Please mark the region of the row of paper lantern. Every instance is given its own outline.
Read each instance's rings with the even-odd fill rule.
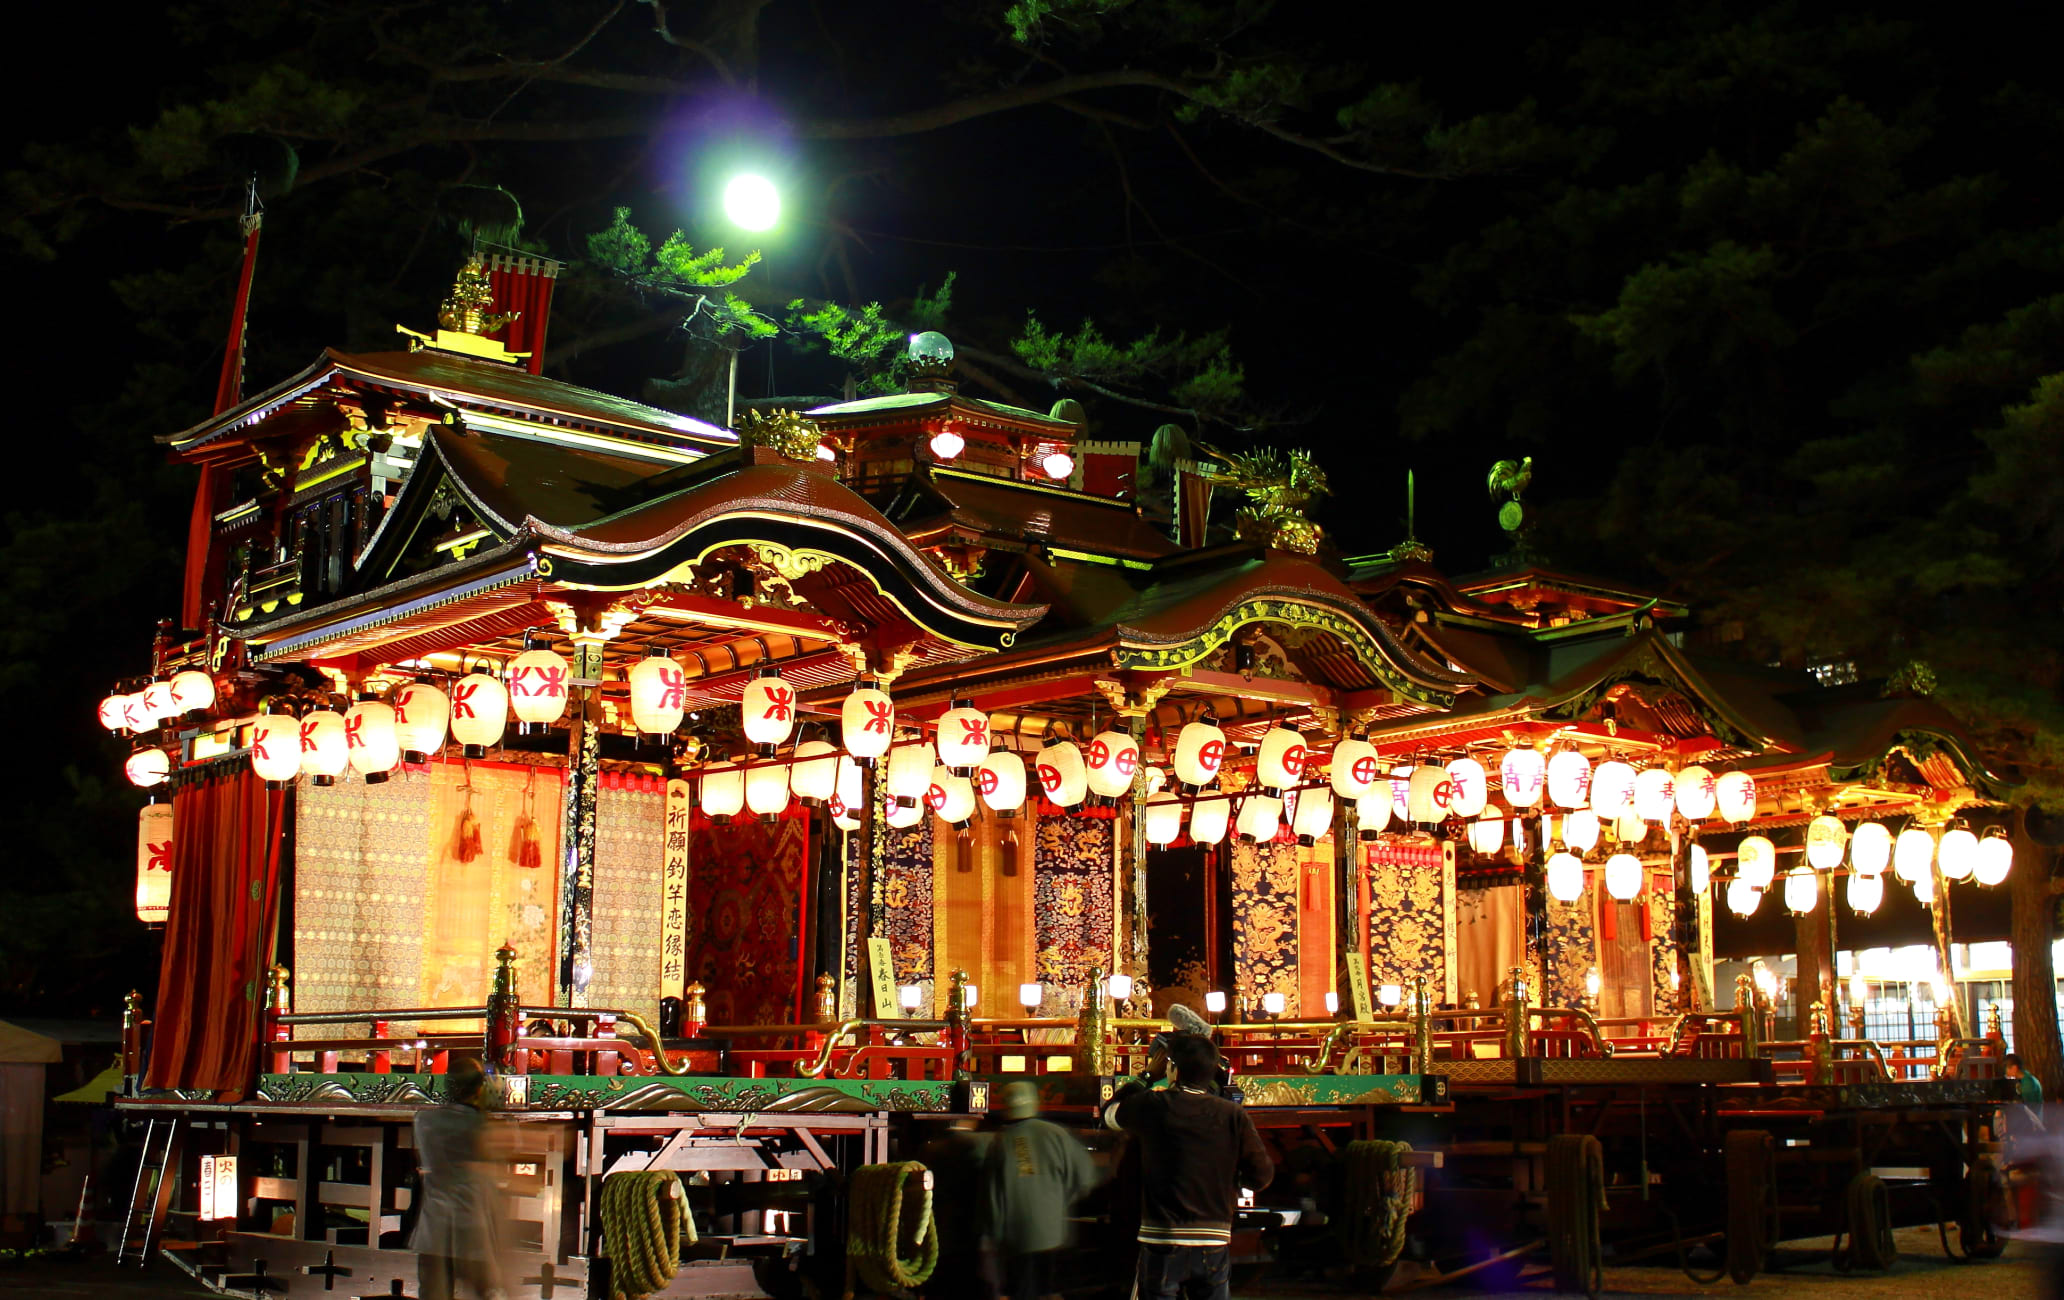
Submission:
[[[215,702],[216,690],[212,676],[199,670],[188,669],[161,681],[154,681],[138,692],[111,694],[100,701],[97,711],[99,723],[110,732],[135,734],[154,730],[183,715],[208,709]]]

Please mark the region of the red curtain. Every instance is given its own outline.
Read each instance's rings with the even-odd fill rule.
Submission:
[[[796,802],[772,824],[743,813],[721,827],[697,812],[692,824],[690,858],[688,978],[703,984],[712,1024],[789,1024],[799,1018],[806,982],[799,941],[806,931],[805,892],[809,815],[806,807]]]
[[[165,937],[146,1086],[217,1091],[225,1101],[241,1097],[254,1083],[264,1011],[266,970],[273,956],[287,793],[267,790],[245,764],[183,785],[174,794],[173,886]]]

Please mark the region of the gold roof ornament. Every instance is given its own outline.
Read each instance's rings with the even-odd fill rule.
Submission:
[[[494,291],[480,255],[472,254],[457,273],[452,290],[440,305],[438,330],[429,335],[397,325],[397,331],[417,341],[411,344],[411,351],[426,347],[512,364],[531,357],[532,353],[511,351],[500,341],[486,336],[503,329],[520,317],[520,312],[494,313],[487,310],[494,302]]]
[[[750,447],[765,447],[788,458],[808,462],[815,462],[823,434],[819,426],[793,410],[776,409],[767,411],[749,410],[738,428],[742,445]]]
[[[1254,504],[1241,509],[1236,516],[1239,537],[1277,549],[1307,554],[1316,554],[1323,530],[1305,514],[1317,497],[1331,492],[1326,474],[1303,448],[1285,453],[1271,446],[1254,451],[1224,456],[1226,468],[1203,474],[1208,481],[1238,489]]]

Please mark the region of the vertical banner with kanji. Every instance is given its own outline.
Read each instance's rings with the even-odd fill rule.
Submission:
[[[694,806],[692,787],[686,780],[672,779],[666,785],[661,912],[661,997],[681,996],[684,983],[688,909],[687,900],[690,823]]]
[[[171,885],[171,853],[173,834],[173,804],[168,801],[144,805],[140,812],[136,863],[135,909],[138,919],[147,924],[163,924],[168,920]]]

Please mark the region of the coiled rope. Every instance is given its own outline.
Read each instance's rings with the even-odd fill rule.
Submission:
[[[1745,1285],[1764,1268],[1767,1244],[1777,1239],[1774,1202],[1774,1156],[1770,1133],[1760,1130],[1739,1130],[1726,1133],[1724,1149],[1727,1198],[1726,1273],[1738,1284]]]
[[[1882,1179],[1867,1170],[1854,1175],[1845,1191],[1846,1220],[1850,1239],[1846,1251],[1837,1251],[1837,1263],[1846,1268],[1857,1267],[1879,1271],[1888,1270],[1896,1261],[1898,1251],[1892,1227],[1888,1188]]]
[[[645,1171],[611,1173],[603,1182],[600,1204],[604,1254],[610,1259],[611,1300],[636,1300],[665,1289],[676,1274],[683,1240],[692,1245],[697,1237],[678,1176],[673,1171]]]
[[[1348,1263],[1357,1268],[1386,1268],[1396,1263],[1405,1247],[1407,1221],[1418,1198],[1419,1170],[1403,1160],[1413,1150],[1408,1143],[1382,1140],[1360,1140],[1349,1143],[1339,1155],[1344,1169],[1344,1203],[1337,1225]]]
[[[1587,1134],[1556,1134],[1549,1139],[1545,1159],[1547,1236],[1555,1288],[1559,1291],[1578,1291],[1595,1298],[1602,1288],[1602,1213],[1605,1207],[1603,1156],[1600,1141]]]
[[[907,1162],[862,1166],[853,1173],[848,1190],[847,1270],[844,1296],[851,1300],[856,1278],[872,1291],[891,1292],[919,1286],[929,1279],[938,1262],[939,1246],[933,1219],[931,1178],[923,1163]]]

